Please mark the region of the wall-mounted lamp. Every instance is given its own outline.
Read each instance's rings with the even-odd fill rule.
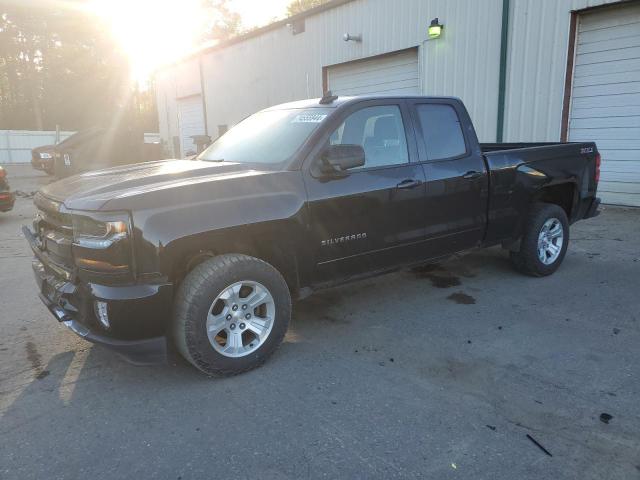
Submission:
[[[441,36],[444,25],[440,24],[438,18],[434,18],[431,22],[429,27],[428,30],[428,36],[433,39],[437,38]]]
[[[343,39],[345,42],[352,41],[357,42],[361,42],[362,40],[362,34],[354,35],[347,33],[346,33],[343,35]]]

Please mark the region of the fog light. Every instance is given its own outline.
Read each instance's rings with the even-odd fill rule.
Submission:
[[[108,315],[108,306],[107,302],[99,301],[95,301],[94,308],[95,314],[100,322],[105,328],[109,328],[110,326]]]

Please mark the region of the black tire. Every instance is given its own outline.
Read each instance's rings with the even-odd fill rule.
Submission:
[[[260,259],[240,254],[225,254],[210,259],[196,266],[186,277],[178,289],[174,303],[173,336],[178,350],[187,361],[206,374],[212,376],[230,376],[245,372],[261,365],[280,346],[288,327],[291,314],[291,299],[289,289],[282,275],[273,267]],[[206,320],[215,298],[231,285],[241,281],[251,281],[260,283],[270,292],[275,304],[275,316],[270,333],[259,348],[242,357],[228,357],[215,350],[209,340],[206,330]]]
[[[550,275],[558,269],[565,256],[569,241],[569,225],[566,213],[560,206],[554,204],[540,203],[536,203],[531,209],[525,224],[519,251],[510,253],[510,258],[513,265],[519,272],[529,275],[538,277]],[[563,233],[563,240],[560,252],[558,256],[552,263],[548,264],[543,263],[538,255],[538,239],[543,226],[548,219],[557,218],[562,225]]]

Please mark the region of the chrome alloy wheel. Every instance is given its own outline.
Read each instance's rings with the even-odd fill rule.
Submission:
[[[549,218],[543,225],[538,238],[537,252],[539,260],[546,265],[551,265],[557,260],[562,250],[564,237],[564,233],[562,223],[556,218]]]
[[[231,285],[222,291],[213,302],[209,310],[206,323],[207,333],[210,343],[217,352],[225,356],[237,358],[245,356],[257,350],[267,339],[272,329],[275,317],[275,302],[269,290],[260,283],[252,281],[240,281]]]

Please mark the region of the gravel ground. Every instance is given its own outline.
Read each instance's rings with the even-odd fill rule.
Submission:
[[[19,197],[14,211],[0,216],[0,479],[80,478],[244,478],[251,479],[350,478],[640,479],[640,209],[605,207],[602,216],[574,225],[566,262],[553,277],[538,279],[521,276],[510,269],[506,253],[497,248],[474,252],[419,272],[400,272],[319,293],[295,305],[293,324],[280,351],[262,368],[234,378],[212,381],[181,361],[158,367],[133,367],[102,348],[85,343],[57,323],[38,300],[30,266],[31,255],[19,227],[33,216],[31,199]],[[47,177],[26,167],[8,167],[14,189],[29,193],[48,181]]]

